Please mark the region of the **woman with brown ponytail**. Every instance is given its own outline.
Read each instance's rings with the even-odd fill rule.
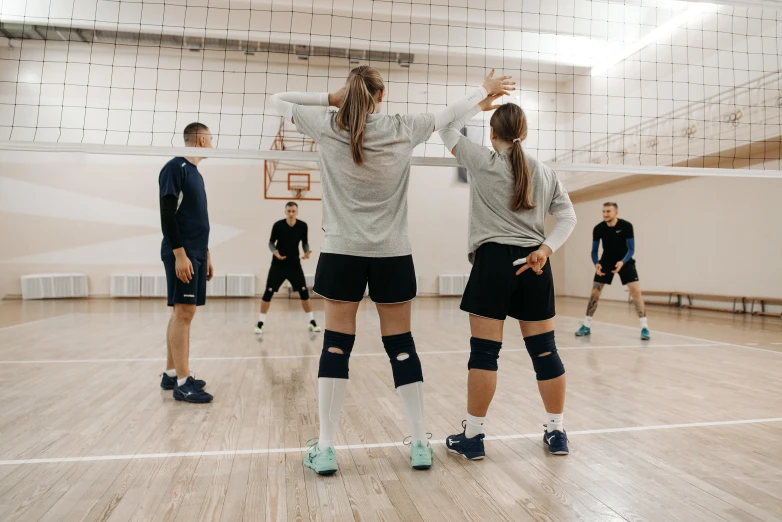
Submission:
[[[544,442],[552,455],[568,454],[567,437],[562,423],[566,389],[565,371],[554,342],[555,294],[549,256],[566,241],[576,224],[576,216],[569,198],[555,172],[536,159],[526,156],[522,144],[528,133],[527,120],[523,110],[516,104],[491,105],[498,96],[488,96],[472,111],[440,131],[443,143],[470,172],[471,195],[469,226],[469,259],[473,265],[460,308],[469,313],[471,332],[471,353],[468,364],[468,394],[466,419],[463,423],[464,432],[448,437],[446,443],[448,450],[469,459],[481,459],[485,456],[483,428],[486,414],[496,388],[499,351],[502,343],[504,321],[508,315],[519,321],[521,332],[535,369],[539,389],[547,414]],[[466,122],[480,111],[496,110],[490,121],[492,150],[471,142],[458,131]],[[556,225],[547,236],[543,228],[547,212],[556,216]]]
[[[351,71],[345,86],[336,93],[283,93],[272,96],[272,102],[283,117],[317,142],[322,176],[324,238],[315,278],[314,292],[326,298],[324,342],[318,372],[320,437],[312,442],[303,463],[320,474],[328,475],[338,471],[334,446],[342,404],[347,389],[348,363],[355,339],[357,310],[367,288],[378,310],[382,340],[391,364],[394,382],[411,430],[410,457],[413,469],[428,469],[432,464],[432,451],[428,442],[424,422],[423,379],[421,365],[411,333],[411,301],[416,295],[416,278],[407,231],[407,193],[413,149],[428,139],[434,130],[440,129],[467,112],[488,95],[498,95],[514,89],[509,77],[494,78],[493,70],[480,88],[472,89],[465,98],[435,113],[408,115],[384,115],[379,113],[385,90],[383,79],[375,69],[362,65]],[[337,112],[326,110],[329,105],[339,108]]]

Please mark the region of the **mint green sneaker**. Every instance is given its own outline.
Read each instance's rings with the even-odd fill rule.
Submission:
[[[591,334],[591,329],[588,327],[582,324],[578,331],[574,334],[578,337],[590,336]]]
[[[431,468],[433,460],[433,452],[431,446],[427,440],[424,445],[424,441],[407,442],[412,437],[407,437],[402,443],[410,447],[410,456],[412,469],[423,470]],[[431,438],[431,434],[427,435]]]
[[[648,328],[642,328],[641,333],[641,340],[650,340],[651,338],[650,332]]]
[[[305,454],[303,461],[305,466],[310,468],[321,475],[331,475],[338,471],[335,448],[333,446],[323,449],[318,448],[318,439],[311,439],[306,443],[309,448]]]

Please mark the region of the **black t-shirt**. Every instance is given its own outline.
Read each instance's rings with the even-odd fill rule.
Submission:
[[[601,264],[605,262],[611,262],[614,264],[623,259],[628,252],[627,240],[634,238],[633,227],[631,223],[622,219],[618,219],[615,227],[610,227],[606,222],[602,222],[593,228],[593,241],[602,241],[603,252],[600,258]]]
[[[207,209],[207,199],[203,179],[196,166],[180,156],[169,161],[162,169],[159,176],[160,198],[167,196],[175,196],[179,202],[176,214],[176,219],[182,243],[186,253],[190,257],[202,260],[206,259],[209,239],[210,227]],[[161,257],[172,256],[173,252],[164,230],[161,251]]]
[[[283,262],[300,262],[299,251],[299,243],[302,242],[305,252],[309,249],[308,240],[308,227],[306,223],[298,219],[293,226],[289,226],[285,218],[275,223],[272,229],[270,241],[279,252],[281,256],[285,256],[286,260],[281,261],[274,256],[272,262],[276,263]]]

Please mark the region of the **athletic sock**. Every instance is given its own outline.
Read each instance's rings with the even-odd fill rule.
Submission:
[[[314,321],[314,312],[308,312],[307,316],[309,321]]]
[[[422,441],[426,442],[427,436],[424,424],[424,401],[423,382],[420,381],[400,386],[396,389],[401,400],[402,406],[409,424],[412,442],[418,441]]]
[[[177,386],[182,386],[186,383],[187,379],[189,376],[184,377],[186,378],[178,379],[177,382]]]
[[[266,314],[262,313],[259,313],[259,322],[265,323],[266,318]]]
[[[648,328],[648,322],[647,317],[642,317],[644,318],[640,318],[640,324],[641,328]]]
[[[166,370],[165,373],[168,377],[173,378],[177,376],[176,369],[168,369],[170,370]]]
[[[585,316],[583,323],[583,325],[587,327],[587,328],[591,327],[592,316]]]
[[[478,417],[471,415],[467,412],[466,418],[465,437],[472,438],[482,433],[483,433],[483,425],[485,422],[485,417]]]
[[[547,412],[547,432],[551,432],[555,430],[564,431],[563,422],[564,413],[556,414]]]
[[[348,383],[348,379],[343,379],[324,377],[319,377],[318,382],[319,409],[320,433],[318,443],[318,449],[325,449],[334,445],[340,417],[343,402],[346,392]]]

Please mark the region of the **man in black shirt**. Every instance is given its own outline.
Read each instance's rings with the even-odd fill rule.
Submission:
[[[291,286],[298,291],[301,298],[302,306],[309,319],[308,330],[315,333],[321,331],[314,318],[304,275],[299,256],[299,245],[301,241],[304,254],[302,259],[309,259],[311,252],[308,242],[308,228],[306,223],[297,219],[298,211],[298,205],[294,202],[288,202],[285,207],[286,213],[286,218],[277,222],[273,225],[269,246],[273,256],[262,300],[261,309],[258,322],[255,328],[255,333],[263,334],[263,328],[273,295],[287,278]]]
[[[214,398],[204,390],[205,382],[191,377],[189,366],[189,348],[190,326],[197,307],[205,304],[207,281],[212,279],[214,272],[208,247],[210,229],[204,181],[196,166],[203,158],[194,156],[173,158],[161,170],[159,179],[161,221],[163,235],[161,254],[167,277],[168,303],[173,309],[167,332],[167,365],[162,377],[161,388],[173,391],[173,399],[193,403],[208,403]],[[184,139],[186,147],[212,148],[212,135],[205,125],[196,122],[188,125],[184,130]]]
[[[650,338],[644,302],[642,298],[638,275],[633,257],[635,248],[633,225],[627,221],[618,218],[618,205],[613,202],[606,202],[603,207],[603,222],[597,225],[593,231],[593,241],[591,254],[596,274],[586,316],[580,328],[575,335],[579,337],[591,335],[591,320],[597,308],[598,302],[605,284],[611,284],[615,274],[619,274],[622,284],[627,286],[640,318],[642,340],[649,340]],[[602,255],[598,260],[598,252],[601,240],[603,247]]]

